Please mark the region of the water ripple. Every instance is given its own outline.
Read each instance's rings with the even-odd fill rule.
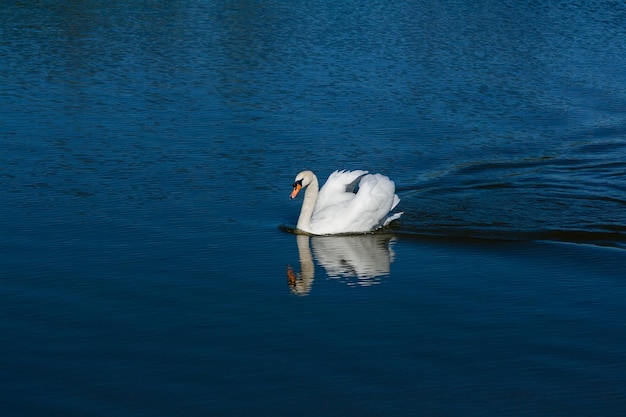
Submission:
[[[541,239],[593,243],[626,248],[626,162],[620,160],[618,150],[625,146],[622,142],[585,145],[584,153],[579,146],[573,153],[579,156],[547,157],[519,160],[476,163],[452,169],[418,185],[400,188],[405,213],[403,228],[410,233],[433,235],[503,239]]]

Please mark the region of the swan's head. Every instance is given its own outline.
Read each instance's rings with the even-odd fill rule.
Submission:
[[[293,189],[290,195],[290,199],[294,199],[301,190],[303,188],[309,185],[312,181],[315,176],[312,171],[301,171],[296,177],[293,184]]]

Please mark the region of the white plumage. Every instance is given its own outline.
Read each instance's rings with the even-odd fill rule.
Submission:
[[[390,213],[400,201],[399,197],[395,194],[395,183],[387,177],[381,174],[370,174],[366,171],[357,170],[353,171],[336,171],[331,174],[320,191],[317,178],[312,171],[302,171],[296,177],[290,197],[294,198],[302,188],[307,187],[301,211],[296,228],[309,234],[320,235],[351,233],[362,233],[369,232],[386,225],[390,222],[400,217],[402,213]]]

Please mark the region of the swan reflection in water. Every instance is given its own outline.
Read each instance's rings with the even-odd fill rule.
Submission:
[[[395,254],[392,247],[396,240],[392,235],[378,234],[350,236],[318,236],[296,235],[300,264],[300,273],[295,272],[291,266],[287,266],[288,283],[292,292],[297,295],[306,296],[311,290],[314,279],[315,271],[314,260],[326,270],[327,275],[331,278],[339,279],[352,286],[366,286],[379,283],[382,277],[390,275],[390,265],[394,260]]]

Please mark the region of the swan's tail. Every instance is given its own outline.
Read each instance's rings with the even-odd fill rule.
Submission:
[[[397,213],[390,213],[384,220],[381,227],[387,226],[388,224],[397,219],[403,214],[403,212],[399,212]],[[390,209],[390,211],[394,209],[399,203],[400,199],[395,193],[392,205]]]
[[[383,227],[386,226],[393,221],[399,218],[400,218],[403,213],[404,212],[399,212],[397,213],[393,213],[390,215],[384,220]]]

